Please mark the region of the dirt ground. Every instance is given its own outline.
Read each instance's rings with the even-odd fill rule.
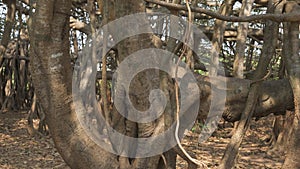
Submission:
[[[27,133],[26,124],[26,113],[14,112],[8,112],[6,113],[0,113],[0,168],[3,169],[27,169],[31,168],[36,169],[40,168],[45,169],[55,168],[60,169],[68,168],[54,147],[53,143],[50,136],[38,137],[32,137]],[[238,158],[238,162],[235,168],[252,168],[269,169],[280,168],[284,159],[284,155],[274,154],[269,155],[268,152],[269,147],[265,140],[271,133],[272,118],[268,117],[252,123],[250,129],[247,133],[247,137],[244,139]],[[198,137],[199,135],[197,130],[188,133],[183,142],[184,147],[190,152],[194,154],[197,158],[206,164],[210,168],[216,168],[224,152],[226,146],[230,139],[226,137],[231,130],[231,128],[224,128],[215,132],[214,136],[209,138],[206,142],[198,144]],[[187,164],[182,159],[178,158],[177,168],[182,169],[186,168]]]
[[[267,142],[271,136],[273,116],[261,118],[258,122],[253,120],[248,131],[247,131],[239,151],[237,162],[235,166],[236,169],[280,169],[284,161],[285,157],[284,155],[273,151],[269,151],[270,147]],[[229,134],[233,128],[227,127],[223,129],[218,129],[208,140],[202,143],[197,143],[200,131],[193,132],[189,132],[188,136],[183,140],[183,144],[186,149],[194,154],[197,158],[199,160],[205,163],[208,167],[213,169],[217,167],[220,162],[225,151],[226,147],[230,140]],[[177,166],[182,169],[186,168],[187,164],[183,160],[179,159]]]

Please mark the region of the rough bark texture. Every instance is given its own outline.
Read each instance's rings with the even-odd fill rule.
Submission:
[[[274,115],[285,114],[285,110],[292,110],[294,107],[292,90],[289,83],[288,79],[277,80],[263,81],[258,90],[258,102],[256,107],[253,113],[253,117],[257,118],[264,117],[272,113],[276,114]],[[226,81],[227,87],[225,88],[220,88],[216,90],[226,90],[227,93],[226,98],[226,105],[223,117],[226,121],[233,122],[240,120],[241,115],[246,105],[246,102],[250,88],[250,86],[253,81],[245,79],[231,78],[228,77],[218,78],[218,80]],[[214,83],[219,83],[211,81],[208,77],[201,76],[197,76],[198,82],[199,87],[201,91],[199,114],[198,118],[204,120],[207,116],[207,112],[209,112],[210,105],[211,101],[211,86],[214,86]]]
[[[0,64],[2,64],[3,58],[4,53],[9,42],[11,40],[10,37],[12,30],[14,22],[16,9],[16,0],[12,0],[10,1],[5,1],[8,7],[8,11],[6,17],[6,19],[4,29],[3,36],[1,40],[0,51]]]
[[[214,34],[212,40],[212,49],[211,54],[212,52],[211,62],[209,70],[210,75],[213,76],[217,76],[219,67],[219,54],[221,50],[223,41],[223,36],[225,29],[226,25],[226,21],[218,20],[217,19],[215,23]],[[234,0],[227,0],[229,1],[224,1],[219,10],[220,14],[225,16],[230,14],[232,10]]]
[[[286,114],[281,116],[276,116],[274,120],[272,132],[272,135],[269,142],[270,142],[271,146],[269,151],[267,152],[270,153],[279,153],[283,154],[286,153],[290,145],[291,133],[292,135],[293,129],[293,123],[295,116],[294,111],[286,111]]]
[[[6,1],[6,3],[8,8],[7,17],[6,15],[6,20],[4,28],[3,36],[1,41],[1,45],[2,45],[6,47],[10,40],[12,30],[15,18],[16,6],[16,0],[9,0],[11,1]]]
[[[72,80],[72,76],[69,52],[69,16],[71,8],[71,2],[66,0],[52,1],[41,0],[37,2],[37,7],[31,22],[36,27],[30,31],[31,43],[31,53],[32,59],[31,70],[37,95],[46,114],[47,118],[46,120],[55,143],[56,147],[68,165],[72,168],[96,168],[101,169],[114,168],[118,168],[118,163],[115,156],[106,152],[100,148],[87,136],[78,122],[72,101],[71,84]]]
[[[233,66],[233,76],[239,78],[243,78],[244,60],[245,55],[246,43],[248,31],[248,23],[246,22],[243,23],[241,22],[238,27],[237,33],[237,37],[236,52],[235,58]],[[251,12],[252,7],[254,0],[243,0],[241,9],[239,16],[249,16]]]
[[[160,156],[135,160],[122,157],[118,157],[105,151],[95,144],[86,134],[83,129],[79,124],[74,108],[72,100],[71,86],[72,78],[71,67],[69,53],[69,17],[71,6],[70,2],[65,0],[57,1],[50,1],[42,0],[37,2],[36,12],[32,17],[32,21],[35,28],[30,30],[31,44],[31,53],[32,60],[31,64],[32,76],[37,95],[46,114],[48,124],[57,149],[69,166],[73,168],[97,168],[101,169],[114,168],[151,168],[155,169],[165,167]],[[285,112],[286,109],[293,109],[293,96],[288,81],[284,80],[262,82],[262,84],[258,89],[258,104],[255,109],[253,116],[258,117],[265,116],[270,113]],[[168,86],[169,79],[159,72],[151,70],[138,74],[132,82],[131,90],[133,94],[137,91],[138,95],[132,95],[132,101],[137,109],[144,110],[148,108],[149,104],[148,100],[149,90],[156,88],[164,88],[165,92],[170,94],[170,98],[174,97]],[[232,78],[222,78],[218,80],[223,80],[227,82],[227,88],[221,88],[217,90],[227,90],[226,106],[226,110],[223,115],[226,120],[231,121],[239,120],[241,113],[244,109],[252,81]],[[149,34],[145,34],[126,39],[118,44],[119,58],[120,62],[130,54],[142,48],[153,47],[152,38]],[[148,137],[153,134],[157,124],[152,123],[138,124],[118,118],[118,123],[113,121],[113,126],[120,129],[124,134],[137,137]],[[201,96],[201,102],[199,118],[205,118],[210,106],[211,85],[214,85],[216,79],[207,79],[206,77],[198,76],[200,90],[202,91]],[[115,0],[113,3],[118,12],[111,14],[121,18],[124,15],[142,11],[144,10],[144,2],[141,0],[135,1],[131,0],[126,2],[119,0]],[[175,168],[175,158],[173,150],[164,154],[168,162],[167,164],[169,168]],[[167,127],[172,123],[172,105],[169,105],[169,115],[163,116],[163,121]],[[156,75],[161,76],[164,81],[155,82]],[[300,106],[296,104],[296,110]],[[295,92],[299,90],[293,88]],[[294,100],[299,101],[298,97]],[[88,110],[80,110],[86,112]]]
[[[300,149],[300,118],[299,120],[300,114],[300,67],[299,44],[299,23],[292,22],[292,23],[285,23],[284,40],[285,45],[284,50],[286,55],[284,56],[289,79],[294,95],[295,112],[295,116],[293,124],[293,131],[286,159],[283,165],[283,168],[288,168],[295,169],[300,168],[300,155],[299,157]],[[299,9],[299,5],[294,2],[288,2],[287,5],[291,4],[291,10],[286,10],[286,12],[294,12]]]
[[[220,165],[218,168],[223,169],[231,168],[234,166],[239,147],[241,144],[244,136],[249,126],[256,106],[258,102],[258,93],[260,86],[261,80],[253,84],[250,89],[246,103],[245,108],[241,117],[241,119],[237,127],[236,131],[232,137],[229,144],[228,144]],[[265,35],[264,40],[265,42],[263,47],[261,56],[259,60],[258,66],[256,70],[254,75],[254,79],[258,80],[263,79],[266,74],[267,69],[273,56],[275,52],[277,41],[278,29],[279,23],[273,23],[267,20],[266,26],[264,32]],[[269,1],[268,10],[267,12],[272,13],[274,12],[273,1]],[[273,37],[273,39],[268,39],[266,38]]]
[[[129,90],[129,96],[133,105],[135,109],[143,111],[147,110],[150,106],[149,97],[150,91],[154,89],[159,89],[162,82],[164,78],[160,79],[161,72],[157,70],[151,69],[153,70],[146,70],[137,74],[131,82]],[[144,49],[151,48],[155,47],[152,40],[153,36],[150,34],[143,34],[141,35],[137,35],[133,37],[130,37],[124,40],[117,45],[118,53],[118,61],[121,63],[126,57],[135,52]],[[135,123],[125,119],[122,119],[126,122],[123,125],[126,130],[124,134],[129,136],[142,138],[154,136],[158,134],[163,131],[157,131],[159,127],[159,122],[166,123],[164,119],[165,115],[155,121],[147,123]],[[156,169],[165,165],[159,161],[162,156],[154,156],[154,157],[134,159],[130,163],[130,159],[124,157],[120,158],[122,162],[121,166],[128,166],[129,168],[150,169]],[[116,17],[117,18],[127,15],[145,11],[145,6],[143,0],[130,0],[125,3],[120,0],[116,0],[115,3]],[[170,167],[174,168],[175,156],[167,152],[167,163]],[[123,87],[117,85],[117,92],[122,92]],[[171,107],[164,111],[172,112]],[[122,76],[119,81],[126,80]],[[129,107],[125,111],[131,111]],[[135,23],[127,23],[130,24],[137,24]],[[161,124],[164,126],[166,124]]]

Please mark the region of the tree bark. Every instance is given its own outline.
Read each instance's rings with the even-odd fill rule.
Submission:
[[[138,159],[131,159],[114,155],[105,151],[93,142],[87,135],[79,123],[72,100],[72,76],[69,52],[69,18],[71,7],[70,2],[65,0],[57,1],[50,1],[42,0],[37,2],[37,7],[34,16],[32,16],[33,24],[36,28],[30,30],[31,45],[30,54],[32,58],[31,65],[32,76],[37,95],[46,114],[46,119],[56,146],[59,152],[70,167],[75,168],[98,168],[102,169],[111,168],[163,168],[164,164],[161,156]],[[254,115],[263,116],[270,112],[272,113],[294,107],[289,105],[293,97],[287,89],[291,89],[286,80],[277,80],[279,81],[262,82],[261,91],[259,97],[260,101],[255,110]],[[131,89],[132,93],[138,92],[138,95],[131,96],[134,104],[137,108],[143,110],[148,108],[149,104],[148,102],[149,90],[162,87],[166,90],[172,90],[168,87],[170,79],[164,78],[165,82],[154,83],[157,76],[166,76],[159,72],[151,70],[143,72],[136,76],[132,83]],[[243,105],[239,103],[246,100],[248,95],[250,85],[253,81],[230,78],[222,78],[229,83],[227,88],[219,90],[225,90],[228,92],[227,103],[227,108],[236,115],[227,115],[229,120],[238,120],[243,109]],[[142,48],[146,48],[153,47],[151,34],[144,34],[135,37],[131,37],[118,44],[119,60],[121,62],[130,54]],[[114,127],[119,127],[127,136],[144,137],[150,137],[154,132],[157,123],[152,123],[138,124],[122,119],[118,119],[121,121],[113,122]],[[135,1],[131,0],[124,3],[124,1],[114,0],[115,6],[118,11],[115,13],[117,17],[121,17],[125,15],[143,11],[145,3],[141,0]],[[202,98],[205,102],[201,102],[200,113],[205,111],[209,106],[210,101],[208,96],[211,94],[211,87],[214,83],[213,80],[199,76],[199,88],[203,89]],[[168,161],[168,168],[175,168],[175,158],[173,150],[163,154]],[[160,120],[168,126],[173,120],[171,116],[172,112],[172,105],[169,105],[169,116],[163,116]],[[170,93],[170,101],[173,96],[171,91],[165,91]],[[277,88],[276,93],[269,88]],[[86,112],[89,110],[82,110],[81,111]],[[239,107],[235,105],[242,105]]]
[[[46,120],[56,147],[58,151],[66,162],[72,168],[96,168],[100,169],[115,168],[119,167],[116,156],[105,151],[98,146],[88,137],[79,123],[72,100],[72,70],[70,62],[69,49],[69,18],[71,7],[71,2],[66,0],[54,1],[41,0],[37,2],[37,7],[35,12],[32,17],[32,23],[36,29],[31,29],[30,36],[31,44],[30,53],[32,58],[31,67],[32,76],[37,95],[41,101],[41,105],[46,114]]]
[[[5,1],[8,7],[8,11],[6,17],[6,19],[4,29],[3,36],[1,40],[0,51],[0,66],[2,66],[3,59],[5,51],[9,42],[11,39],[11,33],[12,31],[15,18],[16,6],[16,0],[11,0],[9,1]]]
[[[286,158],[282,168],[289,168],[293,169],[300,168],[300,155],[299,157],[300,149],[300,119],[299,121],[300,113],[300,67],[299,44],[299,22],[292,22],[290,23],[285,23],[284,28],[285,29],[284,34],[284,45],[285,45],[284,49],[285,53],[284,57],[288,74],[289,79],[294,95],[295,112],[295,116],[293,124],[293,132],[291,138],[290,144]],[[291,9],[290,11],[286,10],[286,12],[294,12],[299,9],[299,5],[294,2],[288,2],[287,5],[292,5]]]
[[[233,67],[233,76],[239,78],[243,78],[244,62],[245,53],[247,36],[248,32],[248,23],[246,22],[242,23],[239,23],[237,34],[236,53],[234,62]],[[243,0],[242,5],[239,16],[249,16],[251,12],[252,7],[254,0]]]
[[[212,76],[216,76],[218,75],[219,63],[219,54],[222,48],[222,45],[224,36],[223,36],[225,29],[226,25],[226,21],[218,20],[215,21],[214,34],[212,40],[211,62],[210,65],[209,70],[209,74]],[[225,16],[230,14],[232,10],[234,0],[228,0],[228,1],[224,1],[219,10],[219,12],[220,14]]]
[[[146,70],[139,73],[135,76],[131,82],[130,91],[129,97],[135,109],[144,111],[149,109],[151,103],[149,102],[148,98],[151,90],[160,88],[160,82],[156,80],[158,79],[161,81],[164,79],[160,79],[160,71],[152,69],[154,70]],[[133,37],[130,37],[124,40],[117,45],[118,55],[118,60],[120,64],[127,56],[133,53],[143,49],[151,48],[155,48],[155,46],[152,42],[153,34],[143,34],[141,35],[137,35]],[[163,131],[157,131],[159,126],[158,123],[160,122],[165,123],[164,121],[165,115],[161,116],[158,120],[146,123],[137,123],[124,119],[125,123],[119,125],[125,125],[121,127],[126,128],[125,135],[133,137],[138,137],[140,138],[153,137]],[[160,155],[155,156],[147,158],[140,158],[132,160],[130,165],[130,158],[120,157],[120,159],[122,162],[121,166],[130,166],[130,168],[149,169],[156,169],[161,167],[166,164],[161,163],[162,160]],[[116,15],[116,19],[122,17],[126,15],[134,14],[140,12],[145,12],[145,6],[143,0],[130,0],[125,3],[120,0],[115,0],[115,5]],[[175,156],[167,152],[166,151],[167,163],[171,169],[172,165],[174,169]],[[123,88],[121,84],[116,86],[117,92],[121,92]],[[129,107],[124,111],[132,111]],[[118,81],[126,80],[123,77],[119,77],[123,79]],[[164,110],[168,111],[172,112],[172,110]],[[115,124],[118,122],[112,122]],[[137,24],[135,23],[129,23],[132,24]]]
[[[251,83],[253,83],[253,81],[245,79],[232,78],[228,77],[219,78],[218,80],[222,80],[223,82],[214,81],[207,77],[198,75],[197,77],[199,89],[201,90],[200,104],[198,118],[203,120],[206,119],[210,107],[212,87],[219,83],[227,84],[227,88],[219,88],[216,90],[225,90],[227,93],[226,97],[225,110],[223,113],[223,118],[227,121],[232,122],[239,121],[242,113],[245,107],[249,92]],[[272,113],[276,115],[285,114],[285,110],[292,110],[294,109],[292,89],[287,79],[282,79],[280,80],[273,80],[263,81],[258,90],[258,102],[254,111],[253,116],[257,119],[267,116]],[[276,89],[276,91],[273,90]]]
[[[250,124],[256,106],[258,102],[258,90],[261,82],[255,82],[250,88],[245,108],[241,117],[241,119],[237,127],[236,131],[232,137],[226,148],[226,150],[222,159],[221,163],[218,168],[223,169],[231,168],[234,166],[239,147],[246,132]],[[275,52],[277,42],[278,28],[279,24],[267,20],[266,26],[264,31],[265,37],[265,41],[259,63],[254,75],[255,79],[258,80],[263,79],[266,74],[267,69],[273,56]],[[269,1],[268,10],[267,12],[272,13],[274,12],[273,1]],[[273,36],[273,39],[266,39]]]
[[[16,0],[8,0],[10,1],[6,1],[6,5],[8,6],[8,10],[6,18],[6,20],[4,28],[3,36],[1,41],[1,45],[5,46],[6,47],[11,39],[11,34],[14,23],[15,18],[16,6]]]

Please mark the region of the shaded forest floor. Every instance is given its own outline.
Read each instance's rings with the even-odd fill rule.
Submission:
[[[63,169],[67,167],[58,153],[54,148],[54,146],[50,136],[42,137],[30,137],[26,128],[26,113],[6,112],[8,113],[0,113],[0,169],[23,168],[42,168],[44,169],[49,168]],[[239,154],[237,168],[273,168],[280,168],[284,160],[284,156],[277,154],[268,155],[267,150],[268,152],[269,146],[265,140],[271,134],[272,118],[264,118],[251,124],[250,130],[247,132],[247,136],[244,140]],[[216,168],[230,139],[226,137],[231,130],[231,128],[227,128],[223,129],[220,129],[214,133],[214,136],[209,138],[206,142],[198,144],[198,131],[190,132],[188,133],[183,142],[184,147],[190,152],[194,153],[195,156],[206,164],[211,168]],[[187,164],[182,159],[178,158],[177,168],[182,169],[186,168]]]

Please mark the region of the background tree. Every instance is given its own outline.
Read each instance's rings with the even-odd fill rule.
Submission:
[[[96,83],[96,93],[98,100],[108,124],[112,126],[125,135],[138,138],[154,136],[169,128],[176,120],[175,87],[174,78],[159,70],[146,70],[138,74],[131,83],[131,92],[140,94],[130,96],[133,104],[137,109],[144,110],[148,109],[149,105],[148,97],[152,89],[162,89],[168,100],[168,105],[161,117],[155,121],[148,123],[135,123],[121,116],[113,105],[110,91],[112,80],[112,75],[119,65],[129,55],[144,48],[154,48],[165,49],[179,56],[183,57],[195,74],[201,94],[198,120],[205,122],[210,107],[213,88],[220,81],[227,83],[227,87],[217,89],[227,92],[226,103],[223,118],[227,121],[232,122],[239,121],[239,127],[232,138],[233,148],[229,145],[219,168],[230,168],[234,166],[234,161],[243,137],[253,117],[258,119],[272,113],[276,115],[283,115],[288,111],[286,120],[283,126],[274,125],[274,141],[273,146],[285,144],[288,148],[287,157],[283,167],[299,168],[298,158],[299,134],[299,95],[300,91],[299,72],[299,1],[263,1],[259,0],[249,1],[217,1],[213,3],[209,1],[182,1],[132,0],[128,1],[110,0],[36,1],[19,0],[21,1],[3,1],[6,7],[6,15],[1,15],[0,78],[0,99],[1,111],[25,109],[29,111],[28,119],[29,129],[34,134],[32,127],[32,120],[37,112],[41,120],[40,131],[44,132],[46,128],[44,121],[45,117],[52,137],[59,152],[71,168],[175,168],[177,154],[187,161],[190,168],[195,168],[199,163],[190,158],[177,146],[167,152],[153,157],[132,159],[115,155],[105,151],[90,139],[78,121],[72,97],[72,72],[78,59],[84,57],[84,47],[89,45],[88,40],[105,24],[127,15],[145,11],[151,16],[149,20],[154,23],[153,29],[161,30],[162,35],[150,34],[143,34],[125,39],[112,48],[102,59],[97,61],[99,66]],[[198,26],[213,43],[215,55],[206,55],[200,58],[190,49],[185,50],[185,44],[167,36],[172,32],[176,34],[184,32],[184,23],[169,23],[168,19],[157,16],[152,12],[169,12],[191,22]],[[197,34],[193,33],[192,39],[196,50],[201,50],[201,42]],[[104,52],[110,41],[108,37],[102,37],[100,52]],[[206,75],[212,75],[218,77],[217,82]],[[289,139],[282,139],[284,134],[293,136]],[[122,92],[122,86],[116,88],[117,92]],[[220,65],[224,65],[224,74],[220,69]],[[176,28],[167,25],[178,25],[180,31]],[[84,108],[88,103],[79,102]],[[163,130],[159,130],[160,123],[164,126]],[[82,109],[83,114],[89,109]],[[29,63],[31,68],[30,73],[28,69]]]

